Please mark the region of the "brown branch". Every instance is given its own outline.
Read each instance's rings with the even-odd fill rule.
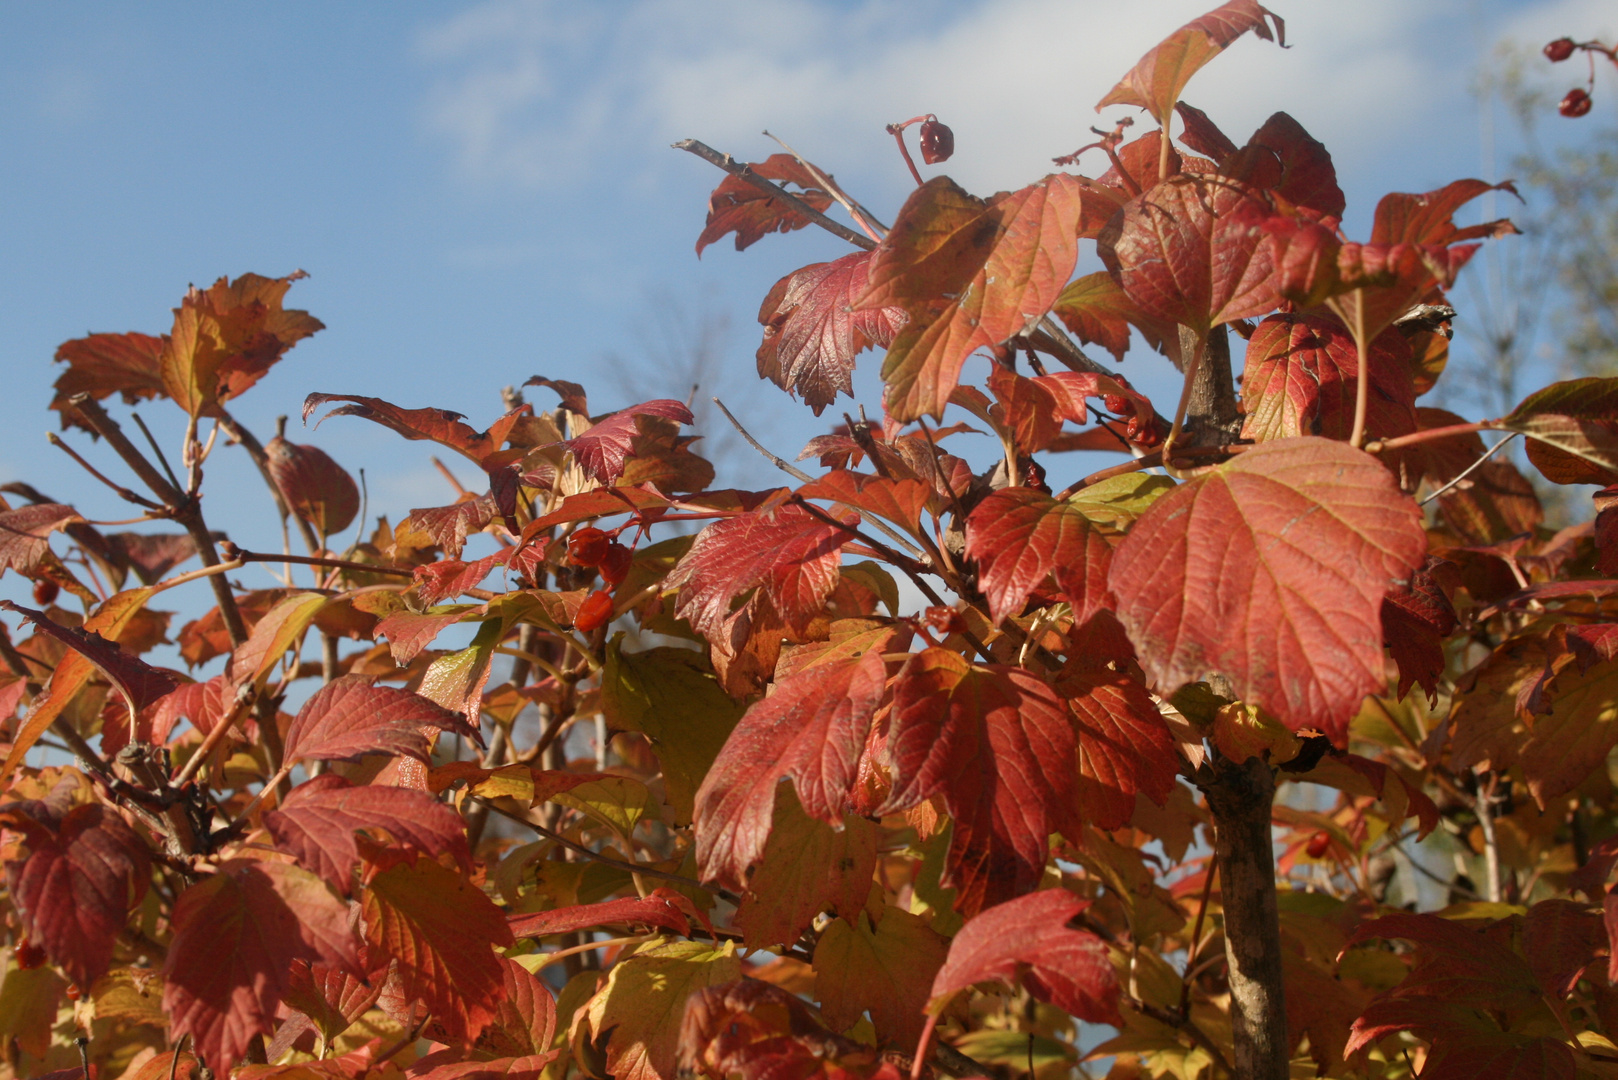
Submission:
[[[758,175],[748,164],[739,162],[728,154],[721,154],[698,140],[684,139],[671,144],[673,148],[690,152],[717,167],[780,200],[826,230],[864,250],[871,250],[877,247],[876,242],[826,216],[778,185]]]
[[[54,432],[49,432],[46,437],[50,444],[65,452],[94,478],[101,482],[126,501],[142,506],[154,511],[160,511],[164,509],[162,504],[148,499],[114,482],[100,472]]]
[[[408,568],[362,563],[335,558],[315,556],[297,556],[279,553],[264,553],[241,550],[229,541],[224,541],[221,546],[229,559],[243,563],[284,563],[351,570],[357,572],[373,573],[396,576],[413,577],[415,572]]]

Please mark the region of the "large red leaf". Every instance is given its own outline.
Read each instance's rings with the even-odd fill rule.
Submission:
[[[1292,728],[1317,727],[1342,745],[1347,723],[1365,695],[1385,687],[1380,610],[1383,597],[1398,582],[1407,581],[1426,555],[1426,539],[1416,507],[1377,460],[1340,442],[1307,437],[1265,443],[1166,494],[1145,511],[1114,553],[1109,582],[1123,623],[1151,680],[1162,694],[1217,671],[1229,679],[1239,698],[1268,710]]]
[[[367,754],[382,753],[412,757],[427,762],[429,745],[424,729],[454,731],[478,740],[478,734],[459,713],[453,712],[418,694],[396,688],[373,685],[367,676],[340,676],[312,695],[291,723],[285,738],[285,759],[356,760]]]
[[[1423,567],[1414,572],[1408,585],[1393,588],[1383,602],[1382,619],[1385,643],[1399,670],[1398,695],[1402,698],[1412,685],[1419,683],[1427,692],[1431,704],[1436,702],[1438,686],[1446,665],[1443,641],[1457,626],[1457,615],[1449,597],[1435,580],[1432,569],[1441,562],[1429,555]]]
[[[978,562],[978,585],[989,602],[990,617],[996,624],[1020,612],[1030,595],[1050,583],[1072,605],[1075,624],[1084,623],[1105,604],[1112,548],[1103,534],[1076,508],[1033,489],[1016,487],[993,492],[973,509],[966,523],[966,553]]]
[[[882,517],[916,536],[921,527],[920,518],[934,492],[924,480],[906,477],[894,478],[854,472],[846,469],[834,469],[799,488],[801,497],[834,501],[852,509]]]
[[[1358,377],[1358,354],[1352,335],[1336,318],[1299,314],[1274,314],[1263,320],[1249,341],[1244,367],[1243,406],[1247,414],[1241,437],[1259,442],[1308,434],[1346,440],[1352,432]],[[1401,332],[1389,327],[1371,343],[1368,355],[1370,385],[1365,431],[1371,438],[1392,438],[1417,430],[1409,345]]]
[[[810,219],[788,204],[739,177],[727,176],[710,195],[707,221],[695,247],[699,258],[704,249],[730,232],[735,232],[735,250],[743,250],[769,233],[794,231],[809,225]],[[832,204],[832,196],[820,187],[820,181],[790,154],[774,154],[763,163],[750,163],[748,167],[758,176],[787,185],[795,185],[802,190],[792,193],[816,210],[823,212]]]
[[[133,332],[95,334],[65,342],[57,349],[54,359],[68,365],[54,384],[55,395],[49,407],[62,413],[63,429],[70,425],[76,412],[67,402],[78,393],[88,393],[99,400],[118,392],[126,404],[134,404],[140,400],[166,396],[159,365],[165,342],[162,337]]]
[[[892,635],[881,632],[864,644],[863,650],[851,650],[778,682],[771,694],[753,705],[742,717],[697,792],[695,807],[697,861],[703,877],[737,888],[745,884],[748,869],[762,857],[773,820],[778,783],[791,779],[805,813],[835,826],[841,826],[873,714],[885,692],[885,666],[881,655]]]
[[[1091,932],[1069,928],[1069,923],[1089,906],[1089,902],[1058,887],[1024,896],[986,910],[967,922],[953,940],[945,963],[932,982],[931,997],[936,999],[988,980],[1015,985],[1019,978],[1031,995],[1081,1019],[1096,1023],[1123,1024],[1117,1008],[1120,989],[1105,944]]]
[[[941,417],[967,357],[977,348],[997,345],[1033,326],[1050,310],[1076,264],[1078,223],[1084,187],[1073,175],[1054,174],[1023,189],[984,201],[971,196],[946,177],[936,177],[911,194],[884,243],[876,250],[869,267],[869,289],[854,304],[861,309],[903,308],[909,320],[894,337],[882,369],[888,412],[898,420],[913,420],[925,415]]]
[[[384,954],[398,962],[397,973],[405,996],[424,1002],[435,1020],[454,1037],[473,1039],[497,1016],[503,982],[501,959],[493,950],[511,946],[514,940],[502,912],[461,874],[448,870],[424,855],[398,863],[370,878],[362,898],[363,929],[373,957]]]
[[[622,475],[635,437],[640,430],[636,418],[642,416],[667,418],[686,425],[692,422],[692,414],[684,404],[671,399],[658,399],[631,406],[596,421],[587,431],[566,443],[581,469],[590,476],[604,483],[612,483]]]
[[[1284,46],[1284,21],[1252,0],[1230,0],[1224,4],[1175,31],[1146,54],[1131,70],[1096,106],[1097,110],[1116,104],[1137,106],[1149,110],[1165,129],[1181,91],[1194,73],[1249,30],[1264,40],[1272,40],[1271,23],[1274,28],[1274,39]]]
[[[1618,378],[1584,378],[1555,383],[1526,397],[1512,412],[1496,423],[1502,428],[1528,435],[1527,456],[1546,478],[1561,484],[1598,483],[1604,486],[1612,484],[1618,471]]]
[[[1097,658],[1090,659],[1057,683],[1058,692],[1067,697],[1079,729],[1079,806],[1085,822],[1103,830],[1117,829],[1128,823],[1134,811],[1138,792],[1162,806],[1176,784],[1181,762],[1174,739],[1146,688],[1128,673],[1112,670]]]
[[[1370,242],[1374,244],[1395,244],[1402,243],[1447,245],[1467,240],[1508,235],[1518,232],[1509,220],[1503,219],[1471,226],[1457,227],[1452,220],[1454,214],[1461,206],[1490,191],[1504,190],[1516,196],[1516,190],[1511,181],[1493,185],[1478,179],[1467,179],[1453,182],[1440,189],[1421,194],[1389,193],[1379,201],[1375,214]]]
[[[198,1054],[220,1071],[241,1060],[251,1037],[271,1031],[278,1002],[288,982],[290,962],[301,959],[354,969],[354,944],[347,907],[311,874],[286,864],[237,858],[220,864],[218,871],[179,895],[172,918],[174,934],[164,966],[163,1003],[174,1035],[190,1034]]]
[[[840,392],[852,396],[851,376],[855,355],[874,345],[887,346],[908,317],[901,307],[854,310],[851,304],[866,292],[872,252],[860,251],[828,263],[811,264],[781,279],[765,298],[757,320],[766,328],[756,357],[759,374],[791,393],[800,395],[818,417]]]
[[[531,407],[524,406],[501,417],[486,432],[479,432],[464,422],[463,414],[437,408],[405,409],[378,398],[357,395],[314,393],[306,396],[301,417],[306,424],[310,416],[320,405],[335,401],[351,402],[332,410],[315,425],[332,416],[349,415],[365,418],[389,428],[407,439],[431,441],[455,450],[477,463],[499,450],[510,432],[519,420],[531,414]]]
[[[368,982],[343,969],[300,959],[291,962],[283,997],[287,1005],[302,1012],[320,1029],[329,1041],[345,1031],[378,1001],[383,989],[384,980],[379,973]]]
[[[53,503],[40,503],[0,512],[0,575],[9,569],[25,575],[31,574],[48,551],[50,534],[83,519],[72,507]]]
[[[1274,212],[1261,190],[1228,178],[1180,175],[1150,188],[1112,219],[1097,241],[1097,252],[1130,299],[1151,318],[1190,327],[1204,336],[1212,326],[1264,314],[1277,306],[1278,298],[1273,280],[1272,246],[1261,226]]]
[[[1073,836],[1077,829],[1077,738],[1067,706],[1045,681],[1020,668],[975,666],[950,650],[934,647],[913,656],[897,676],[886,750],[894,778],[887,809],[906,809],[936,797],[954,821],[945,883],[957,887],[956,908],[969,915],[1035,887],[1045,869],[1050,833],[1060,831]]]
[[[351,874],[359,859],[356,830],[383,829],[399,844],[410,846],[431,855],[451,855],[468,873],[473,869],[462,817],[421,791],[385,785],[356,787],[338,775],[327,773],[296,786],[279,808],[264,813],[264,825],[279,846],[346,895],[352,889]]]
[[[837,583],[842,547],[853,539],[852,528],[834,526],[798,504],[787,504],[768,511],[755,511],[717,522],[704,529],[665,581],[665,588],[678,588],[676,613],[712,641],[723,637],[725,623],[737,598],[756,587],[791,628],[801,631],[820,611]]]
[[[424,534],[435,544],[442,547],[450,558],[459,558],[468,536],[481,531],[499,516],[498,506],[492,496],[485,494],[465,498],[446,506],[413,509],[400,526],[401,530],[414,530]]]
[[[143,896],[149,875],[146,845],[115,811],[99,803],[72,805],[72,783],[64,780],[46,801],[11,801],[0,808],[0,823],[22,834],[27,855],[5,865],[8,891],[18,907],[28,938],[43,945],[47,955],[81,988],[87,990],[108,969],[117,937],[123,930],[130,905]]]

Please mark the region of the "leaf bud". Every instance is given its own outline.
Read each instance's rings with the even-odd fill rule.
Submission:
[[[954,137],[951,129],[934,118],[929,118],[921,124],[919,138],[921,152],[924,162],[928,164],[937,164],[947,160],[954,154]]]
[[[53,602],[59,594],[59,586],[53,581],[42,579],[33,583],[32,593],[35,603],[42,607],[47,606]]]
[[[1561,62],[1567,60],[1573,53],[1575,49],[1575,42],[1570,38],[1564,37],[1552,41],[1543,47],[1543,53],[1550,62]]]

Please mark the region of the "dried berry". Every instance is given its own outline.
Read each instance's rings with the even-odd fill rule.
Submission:
[[[59,587],[55,582],[47,580],[36,580],[33,585],[32,595],[36,604],[43,606],[51,604],[59,594]]]
[[[597,564],[602,578],[606,583],[615,587],[623,581],[633,560],[633,552],[623,544],[614,542],[605,551]]]
[[[1573,53],[1575,49],[1575,43],[1571,38],[1563,37],[1547,44],[1543,49],[1543,54],[1552,62],[1561,62],[1567,60]]]
[[[23,970],[31,970],[39,967],[46,961],[46,956],[42,947],[32,942],[24,942],[16,947],[14,956],[17,967]]]
[[[589,633],[609,622],[613,614],[613,599],[611,594],[605,591],[599,590],[590,594],[581,604],[575,616],[574,623],[575,628],[582,632]]]
[[[952,130],[934,118],[929,118],[921,124],[919,139],[922,156],[925,163],[936,164],[948,160],[954,153],[954,139]]]
[[[1590,112],[1592,105],[1592,100],[1588,92],[1581,88],[1575,88],[1566,95],[1559,104],[1558,108],[1561,115],[1572,118],[1581,117]]]
[[[1316,831],[1306,844],[1306,852],[1312,858],[1318,859],[1324,856],[1330,844],[1331,837],[1326,831]]]
[[[572,565],[593,567],[598,566],[608,550],[611,542],[607,533],[599,528],[587,527],[574,531],[567,539],[567,559]]]

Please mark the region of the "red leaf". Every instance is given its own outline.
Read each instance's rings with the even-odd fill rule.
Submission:
[[[330,537],[348,527],[360,510],[360,493],[352,477],[324,451],[312,445],[294,444],[277,435],[264,446],[268,469],[288,505],[297,516],[314,527],[321,536]]]
[[[1596,951],[1608,943],[1602,917],[1587,906],[1567,899],[1550,899],[1531,905],[1524,923],[1523,952],[1545,996],[1560,1000],[1570,996],[1586,967],[1596,960]]]
[[[912,657],[896,677],[887,749],[894,780],[886,809],[907,809],[937,796],[954,821],[945,883],[958,888],[956,906],[966,916],[1035,887],[1044,871],[1051,832],[1077,833],[1076,768],[1077,740],[1068,708],[1047,683],[1021,668],[974,666],[952,651],[934,646]]]
[[[1376,209],[1370,243],[1384,245],[1407,244],[1430,245],[1447,245],[1471,239],[1509,235],[1519,231],[1506,219],[1462,228],[1455,226],[1451,217],[1460,207],[1489,191],[1505,190],[1515,195],[1517,191],[1510,181],[1494,185],[1475,179],[1454,181],[1440,189],[1422,194],[1390,193],[1380,200]]]
[[[881,517],[915,535],[920,526],[921,515],[933,493],[931,486],[922,480],[906,478],[893,479],[854,472],[844,469],[834,469],[800,488],[798,493],[804,498],[834,501],[855,510]]]
[[[1159,806],[1164,805],[1175,786],[1181,763],[1172,734],[1145,687],[1126,673],[1111,670],[1097,659],[1073,675],[1064,675],[1057,690],[1067,698],[1079,728],[1079,808],[1086,822],[1106,831],[1127,825],[1134,812],[1137,793],[1143,793]]]
[[[556,1025],[556,1002],[550,990],[542,980],[515,961],[502,958],[503,989],[493,1026],[486,1030],[478,1045],[481,1051],[512,1056],[549,1055]]]
[[[463,414],[436,408],[404,409],[378,398],[355,395],[314,393],[305,398],[302,414],[304,424],[319,406],[334,401],[352,402],[329,411],[317,424],[332,416],[349,415],[365,418],[389,428],[409,440],[435,442],[452,449],[481,464],[483,459],[501,448],[506,436],[519,419],[532,413],[527,405],[502,417],[485,432],[479,432],[463,422]]]
[[[811,220],[788,204],[739,177],[727,176],[710,195],[706,225],[696,244],[696,251],[700,258],[704,248],[731,232],[736,232],[735,247],[739,252],[771,232],[784,233],[805,227]],[[774,154],[763,163],[749,163],[748,168],[761,178],[798,186],[802,191],[792,193],[816,210],[823,212],[832,204],[832,196],[822,189],[818,180],[790,154]]]
[[[415,529],[427,535],[452,558],[458,558],[469,535],[481,531],[500,515],[494,499],[487,493],[442,507],[413,509],[401,525],[401,529]]]
[[[789,392],[802,396],[818,417],[840,392],[852,396],[851,376],[855,355],[874,345],[887,346],[908,318],[902,308],[894,307],[855,311],[851,304],[866,292],[872,252],[860,251],[828,263],[811,264],[782,278],[766,297],[757,319],[764,327],[763,341],[756,353],[760,378],[768,378]]]
[[[178,683],[174,674],[164,669],[153,667],[94,630],[59,625],[44,612],[0,600],[0,608],[18,613],[34,625],[38,631],[68,647],[88,660],[113,684],[128,703],[132,713],[136,713],[173,691]]]
[[[131,904],[143,896],[149,875],[145,844],[115,811],[98,803],[71,805],[73,783],[64,779],[46,801],[13,801],[0,806],[0,822],[23,834],[27,857],[6,863],[7,888],[18,907],[28,938],[42,944],[48,956],[82,989],[88,990],[107,969]]]
[[[579,466],[586,474],[603,483],[611,483],[623,475],[626,459],[630,456],[633,440],[640,430],[635,419],[640,416],[663,417],[684,424],[692,423],[692,415],[687,407],[680,402],[668,399],[659,399],[632,406],[609,415],[596,422],[583,434],[565,443]]]
[[[463,562],[458,559],[448,559],[415,568],[413,578],[416,590],[422,603],[430,605],[455,597],[475,588],[498,566],[506,564],[510,554],[509,548],[470,563]]]
[[[429,645],[445,627],[461,622],[468,612],[464,606],[447,612],[418,614],[410,611],[395,612],[377,623],[377,633],[388,640],[395,665],[406,666]]]
[[[795,632],[801,632],[820,611],[838,581],[841,550],[853,537],[851,528],[835,527],[796,504],[786,504],[769,511],[755,511],[710,525],[699,534],[691,548],[665,580],[664,588],[678,588],[675,613],[711,640],[722,640],[734,600],[756,587]]]
[[[1260,224],[1274,213],[1261,191],[1231,179],[1181,175],[1153,186],[1112,219],[1097,241],[1098,254],[1131,301],[1151,318],[1188,326],[1205,336],[1211,326],[1264,314],[1278,306],[1273,280],[1272,246]]]
[[[659,887],[644,897],[635,897],[591,904],[586,904],[508,917],[513,937],[533,938],[610,925],[625,924],[659,927],[681,936],[689,936],[691,919],[705,921],[689,899],[671,889]]]
[[[1049,580],[1072,606],[1075,625],[1084,623],[1105,604],[1112,549],[1103,534],[1076,508],[1033,489],[1016,487],[993,491],[973,509],[966,522],[966,553],[978,562],[978,585],[988,600],[991,619],[997,624],[1021,612],[1030,594],[1042,589]]]
[[[885,669],[882,653],[892,635],[886,632],[872,636],[863,651],[840,655],[776,683],[772,694],[757,702],[744,714],[704,779],[695,799],[696,858],[703,877],[738,889],[746,883],[748,869],[762,857],[773,819],[776,787],[782,779],[791,779],[806,814],[836,826],[841,824],[873,714],[885,693]]]
[[[924,415],[941,417],[967,357],[979,347],[996,346],[1036,324],[1050,310],[1076,264],[1078,222],[1084,188],[1073,175],[1054,174],[1019,191],[979,201],[941,175],[913,192],[869,266],[870,289],[854,303],[859,309],[903,308],[909,319],[890,345],[882,372],[888,411],[895,419],[909,421]]]
[[[398,962],[397,974],[405,996],[424,1002],[436,1021],[455,1038],[472,1039],[497,1016],[504,979],[501,959],[493,949],[510,947],[514,941],[502,912],[479,890],[458,874],[421,855],[412,861],[401,862],[375,875],[367,884],[362,901],[364,933],[374,955],[387,955]]]
[[[1123,1026],[1117,1007],[1120,990],[1105,944],[1090,932],[1067,927],[1088,906],[1089,902],[1059,888],[1037,892],[991,908],[969,920],[952,941],[947,960],[934,979],[930,995],[935,999],[969,987],[974,983],[995,980],[1015,985],[1020,976],[1031,995],[1085,1021]]]
[[[164,966],[163,1003],[174,1035],[190,1034],[199,1055],[220,1071],[241,1059],[252,1036],[272,1030],[277,1005],[288,982],[288,964],[298,958],[353,969],[353,943],[347,908],[308,872],[281,863],[236,859],[220,864],[218,871],[179,895],[172,919],[174,934]]]
[[[1555,383],[1526,397],[1508,416],[1496,422],[1502,429],[1521,432],[1529,437],[1527,455],[1546,478],[1560,484],[1595,483],[1607,486],[1618,480],[1618,398],[1618,378],[1584,378]]]
[[[76,410],[66,402],[79,393],[88,393],[98,400],[119,392],[127,405],[166,395],[159,366],[165,340],[160,337],[134,332],[94,334],[65,342],[57,349],[54,359],[69,365],[54,383],[55,394],[49,407],[62,413],[62,428],[75,422]]]
[[[580,384],[565,380],[559,380],[537,375],[525,380],[524,387],[537,385],[548,387],[558,394],[563,408],[579,415],[588,417],[589,413],[586,391]]]
[[[462,818],[423,792],[392,786],[354,786],[336,774],[323,774],[295,787],[279,808],[264,812],[264,824],[278,846],[346,895],[352,892],[351,874],[360,857],[354,832],[365,829],[384,829],[398,843],[435,856],[449,854],[468,874],[473,869]]]
[[[1052,311],[1082,342],[1100,344],[1121,362],[1129,346],[1131,325],[1139,328],[1150,346],[1161,351],[1165,339],[1175,333],[1175,328],[1149,316],[1132,301],[1109,272],[1100,271],[1077,278],[1067,285],[1055,301]]]
[[[1525,960],[1489,934],[1435,915],[1399,913],[1361,922],[1349,937],[1348,946],[1373,938],[1402,938],[1417,945],[1415,962],[1407,978],[1391,994],[1401,997],[1433,997],[1452,1003],[1477,1005],[1492,1009],[1504,1009],[1535,1001],[1540,997],[1539,984]]]
[[[1181,119],[1182,126],[1179,141],[1218,164],[1222,164],[1226,159],[1237,152],[1236,146],[1203,111],[1179,100],[1174,107]]]
[[[1302,207],[1322,216],[1336,218],[1342,215],[1346,201],[1337,181],[1331,157],[1324,145],[1315,140],[1288,114],[1279,111],[1271,117],[1229,161],[1221,160],[1221,173],[1274,192],[1291,205]]]
[[[411,757],[428,762],[429,744],[424,728],[458,732],[481,742],[479,737],[460,714],[444,708],[418,694],[400,689],[373,685],[368,677],[348,675],[338,677],[311,696],[292,722],[285,736],[285,759],[357,760],[367,754],[381,753]]]
[[[1442,678],[1446,664],[1442,642],[1457,626],[1457,616],[1448,596],[1433,577],[1432,568],[1444,562],[1429,555],[1424,565],[1413,574],[1408,584],[1391,590],[1382,604],[1383,631],[1387,646],[1399,669],[1398,695],[1402,698],[1413,684],[1419,683],[1427,692],[1430,703],[1436,703],[1438,682]]]
[[[345,1031],[377,1002],[385,982],[379,975],[367,983],[344,969],[298,959],[291,962],[283,995],[286,1004],[300,1011],[312,1021],[330,1041]]]
[[[1243,384],[1243,406],[1247,414],[1241,437],[1260,442],[1308,434],[1346,440],[1352,432],[1358,379],[1358,353],[1352,336],[1335,318],[1296,314],[1275,314],[1262,321],[1248,343]],[[1366,427],[1369,438],[1389,438],[1412,433],[1418,426],[1408,344],[1400,331],[1390,327],[1372,341],[1368,355],[1370,382]]]
[[[0,575],[8,568],[24,575],[31,575],[49,550],[48,536],[70,524],[84,520],[72,507],[53,503],[40,503],[0,512]]]
[[[180,533],[145,534],[124,532],[105,535],[108,546],[128,563],[143,585],[152,585],[162,578],[167,572],[196,554],[195,540],[188,534]]]
[[[1133,105],[1149,110],[1164,128],[1182,90],[1193,74],[1215,56],[1248,31],[1265,40],[1272,40],[1271,24],[1274,28],[1274,39],[1284,46],[1284,21],[1252,0],[1230,0],[1218,8],[1181,27],[1148,52],[1136,65],[1097,105],[1097,111],[1114,104]]]
[[[1123,623],[1156,690],[1166,694],[1215,670],[1229,678],[1239,698],[1269,711],[1292,728],[1317,727],[1342,745],[1347,723],[1365,696],[1384,687],[1380,602],[1392,586],[1409,579],[1426,554],[1426,539],[1417,510],[1377,460],[1344,444],[1317,438],[1297,438],[1262,445],[1162,496],[1140,517],[1114,553],[1109,582]]]

